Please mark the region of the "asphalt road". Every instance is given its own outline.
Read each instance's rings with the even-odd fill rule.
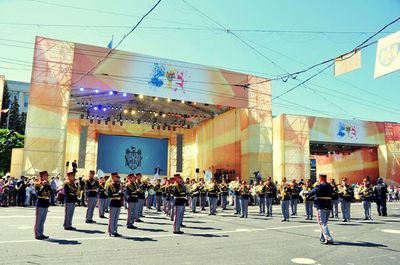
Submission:
[[[250,207],[249,219],[241,219],[234,215],[232,210],[218,211],[217,216],[210,216],[205,213],[185,214],[184,224],[188,227],[182,229],[186,234],[178,235],[172,234],[172,223],[163,214],[159,214],[152,210],[145,210],[144,223],[138,223],[139,230],[130,230],[125,228],[126,210],[121,210],[119,231],[124,237],[112,238],[107,235],[107,219],[95,218],[97,224],[87,224],[83,221],[86,208],[77,207],[73,221],[76,231],[65,231],[62,227],[64,210],[61,206],[51,207],[45,227],[45,234],[50,236],[50,240],[42,241],[35,240],[33,232],[34,218],[34,208],[0,208],[0,264],[164,264],[297,264],[342,264],[346,265],[367,264],[377,264],[381,265],[400,264],[400,203],[389,203],[389,217],[378,217],[374,208],[372,221],[364,221],[360,204],[352,204],[352,222],[343,224],[340,220],[330,220],[330,229],[336,243],[332,245],[320,245],[319,240],[319,227],[316,221],[304,221],[304,205],[299,204],[299,216],[293,218],[287,223],[281,223],[278,206],[274,208],[275,215],[272,219],[257,215],[258,207]]]

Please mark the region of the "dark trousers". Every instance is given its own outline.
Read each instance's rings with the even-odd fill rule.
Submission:
[[[376,201],[377,209],[379,216],[387,216],[387,215],[386,198],[378,198],[377,196]]]

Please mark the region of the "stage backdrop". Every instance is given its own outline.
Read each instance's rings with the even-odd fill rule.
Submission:
[[[132,173],[141,173],[146,175],[150,175],[154,174],[154,169],[158,164],[163,170],[162,175],[167,174],[168,146],[168,139],[161,139],[137,137],[122,136],[108,135],[100,134],[98,138],[98,151],[97,168],[109,173],[116,172],[127,174]]]

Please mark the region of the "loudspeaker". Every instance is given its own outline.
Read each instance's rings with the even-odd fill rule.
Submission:
[[[196,173],[200,173],[200,169],[198,168],[196,168]]]
[[[81,126],[80,129],[79,147],[78,162],[78,168],[85,168],[86,151],[87,145],[88,126]]]
[[[177,148],[176,155],[177,153],[176,162],[176,168],[177,172],[182,172],[183,168],[183,135],[181,134],[177,134]]]

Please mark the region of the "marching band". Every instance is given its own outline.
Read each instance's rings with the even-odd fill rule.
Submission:
[[[118,172],[113,172],[111,176],[95,175],[95,171],[90,171],[88,178],[84,182],[84,191],[76,178],[74,172],[68,172],[63,186],[65,201],[64,230],[76,230],[72,223],[76,205],[81,197],[85,195],[87,202],[86,223],[97,223],[93,219],[94,209],[98,206],[99,218],[106,218],[105,213],[109,212],[108,221],[108,232],[110,236],[115,237],[121,236],[118,232],[118,222],[121,209],[124,205],[127,210],[126,227],[130,229],[137,229],[136,224],[142,222],[144,203],[150,210],[154,206],[156,212],[163,212],[173,223],[173,233],[182,234],[185,207],[189,206],[192,213],[197,213],[197,206],[203,212],[208,203],[209,209],[208,215],[216,215],[218,203],[220,203],[222,210],[226,210],[229,203],[228,198],[233,198],[230,203],[234,205],[235,214],[239,214],[241,218],[248,218],[248,206],[252,200],[259,206],[259,214],[272,218],[272,207],[274,203],[280,202],[283,222],[289,222],[289,205],[292,210],[292,216],[297,214],[297,204],[300,198],[304,199],[306,220],[313,220],[313,207],[317,207],[317,222],[327,223],[327,212],[332,217],[338,218],[338,204],[340,200],[344,223],[350,221],[350,206],[355,196],[359,196],[363,205],[365,220],[371,220],[371,202],[377,192],[371,185],[368,178],[364,179],[363,184],[356,193],[345,177],[342,181],[342,185],[337,185],[333,179],[327,184],[326,177],[321,178],[325,186],[324,193],[328,184],[331,196],[324,196],[314,197],[322,187],[320,182],[314,183],[310,180],[298,183],[294,181],[288,182],[284,176],[280,184],[274,183],[270,176],[265,181],[259,180],[252,187],[238,177],[229,183],[223,178],[219,184],[215,177],[206,182],[202,178],[197,181],[193,179],[184,181],[180,175],[176,174],[171,178],[157,178],[152,181],[139,173],[135,174],[129,174],[122,182]],[[44,226],[49,205],[50,189],[47,172],[43,170],[40,174],[40,179],[36,182],[35,187],[38,197],[34,232],[36,239],[41,240],[49,238],[44,233]],[[325,234],[325,238],[321,236],[326,242],[331,242],[331,238]],[[328,199],[331,207],[325,207]],[[325,227],[323,233],[328,233]],[[320,201],[317,206],[316,201]]]

